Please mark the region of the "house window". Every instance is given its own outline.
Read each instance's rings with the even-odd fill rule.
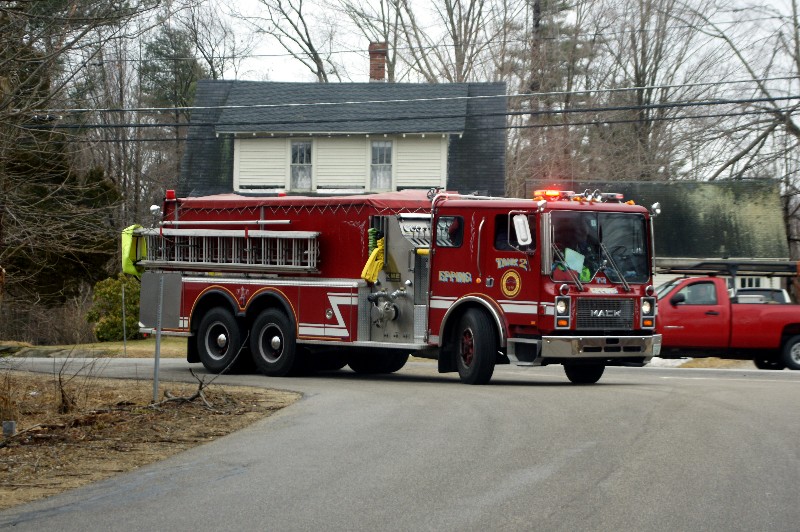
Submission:
[[[296,190],[310,191],[312,183],[312,162],[311,157],[312,149],[312,145],[311,141],[293,141],[291,144],[291,175],[290,190]]]
[[[370,182],[371,190],[391,190],[392,186],[392,141],[373,141],[371,145],[371,180]]]

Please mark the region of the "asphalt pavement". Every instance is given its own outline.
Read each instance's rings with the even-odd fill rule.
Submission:
[[[0,513],[0,528],[19,530],[420,530],[746,530],[795,531],[800,518],[796,487],[800,485],[800,372],[780,371],[649,368],[609,368],[596,386],[570,385],[560,367],[530,368],[499,366],[489,386],[462,385],[455,374],[438,375],[435,364],[414,361],[393,376],[363,377],[346,370],[300,378],[276,379],[253,375],[222,376],[220,382],[301,391],[303,399],[273,416],[236,433],[125,475]],[[153,360],[115,359],[95,368],[112,377],[144,378],[152,373]],[[162,359],[162,380],[191,380],[186,361]],[[26,359],[20,363],[32,369],[52,371],[53,360]]]

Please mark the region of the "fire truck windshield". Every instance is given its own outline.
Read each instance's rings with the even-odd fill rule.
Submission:
[[[608,280],[615,283],[646,283],[649,279],[645,217],[639,214],[557,211],[552,213],[553,243],[553,253],[552,276],[554,280],[577,280],[581,282],[590,282],[599,271],[603,271]]]

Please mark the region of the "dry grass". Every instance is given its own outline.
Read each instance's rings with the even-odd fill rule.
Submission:
[[[4,355],[26,357],[65,357],[69,356],[90,357],[104,357],[151,358],[155,355],[156,341],[154,337],[141,340],[132,340],[125,342],[102,342],[74,345],[36,346],[24,343],[4,341],[0,342],[0,356]],[[169,337],[165,336],[161,338],[160,354],[161,358],[185,358],[186,352],[187,339],[180,337]]]
[[[706,368],[729,369],[756,369],[754,363],[749,360],[731,360],[712,357],[706,358],[697,358],[689,360],[680,366],[682,368]]]
[[[13,419],[18,423],[16,436],[0,440],[0,510],[48,496],[148,464],[238,430],[296,401],[300,397],[296,393],[243,387],[213,386],[204,389],[203,396],[191,401],[182,400],[196,394],[199,385],[164,383],[165,402],[152,406],[152,381],[130,381],[98,379],[65,381],[63,388],[57,384],[58,376],[9,371],[0,374],[0,410],[3,420]],[[63,408],[62,392],[66,393],[72,402],[71,410]]]

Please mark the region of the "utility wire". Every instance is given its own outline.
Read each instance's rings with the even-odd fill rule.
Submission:
[[[499,126],[489,126],[465,127],[462,131],[514,130],[537,129],[585,126],[603,126],[624,124],[641,123],[643,120],[631,119],[614,119],[610,120],[594,120],[578,122],[555,122],[544,124],[507,124]],[[794,108],[780,108],[726,113],[700,114],[669,117],[649,117],[647,121],[656,122],[686,120],[695,119],[728,118],[743,116],[764,115],[794,110]],[[209,142],[210,138],[176,138],[173,136],[161,138],[155,137],[121,139],[117,138],[107,139],[72,139],[73,142],[84,143],[173,142]],[[312,135],[305,133],[296,133],[293,137],[288,131],[275,136],[274,138],[303,138],[325,136],[325,132]],[[168,125],[158,124],[153,124],[152,127],[174,127]],[[392,135],[401,133],[387,133]],[[124,127],[122,126],[108,126],[112,127]],[[185,127],[189,124],[181,124]]]
[[[277,120],[259,120],[256,124],[251,120],[245,121],[168,123],[78,124],[33,124],[26,127],[30,129],[55,129],[152,128],[175,127],[215,127],[258,126],[262,132],[268,132],[268,126],[302,125],[307,124],[319,125],[328,124],[362,123],[385,122],[398,122],[416,120],[430,121],[489,117],[544,116],[650,110],[673,109],[726,105],[739,105],[763,103],[774,103],[782,101],[800,100],[800,95],[780,97],[738,99],[732,100],[714,100],[691,102],[660,103],[635,106],[610,106],[586,108],[552,109],[547,110],[490,112],[468,114],[462,113],[434,114],[418,114],[387,117],[334,118],[328,119],[317,118],[302,120],[295,119]],[[322,135],[328,131],[318,131]],[[775,112],[773,108],[767,112]]]
[[[797,76],[778,77],[725,81],[654,85],[606,89],[591,89],[570,91],[538,92],[494,95],[462,96],[423,98],[348,101],[342,102],[322,102],[266,104],[225,105],[215,106],[155,107],[115,108],[102,108],[98,109],[86,108],[37,110],[30,112],[45,115],[77,113],[87,113],[100,112],[105,113],[136,112],[187,112],[205,110],[267,109],[280,108],[309,107],[323,107],[353,105],[391,104],[483,100],[505,98],[541,98],[559,96],[590,94],[606,94],[636,91],[718,86],[749,83],[762,83],[773,81],[798,80]],[[276,82],[274,83],[294,84],[293,82]],[[232,82],[236,83],[260,83],[258,82]],[[320,85],[317,83],[309,83],[309,85]]]

